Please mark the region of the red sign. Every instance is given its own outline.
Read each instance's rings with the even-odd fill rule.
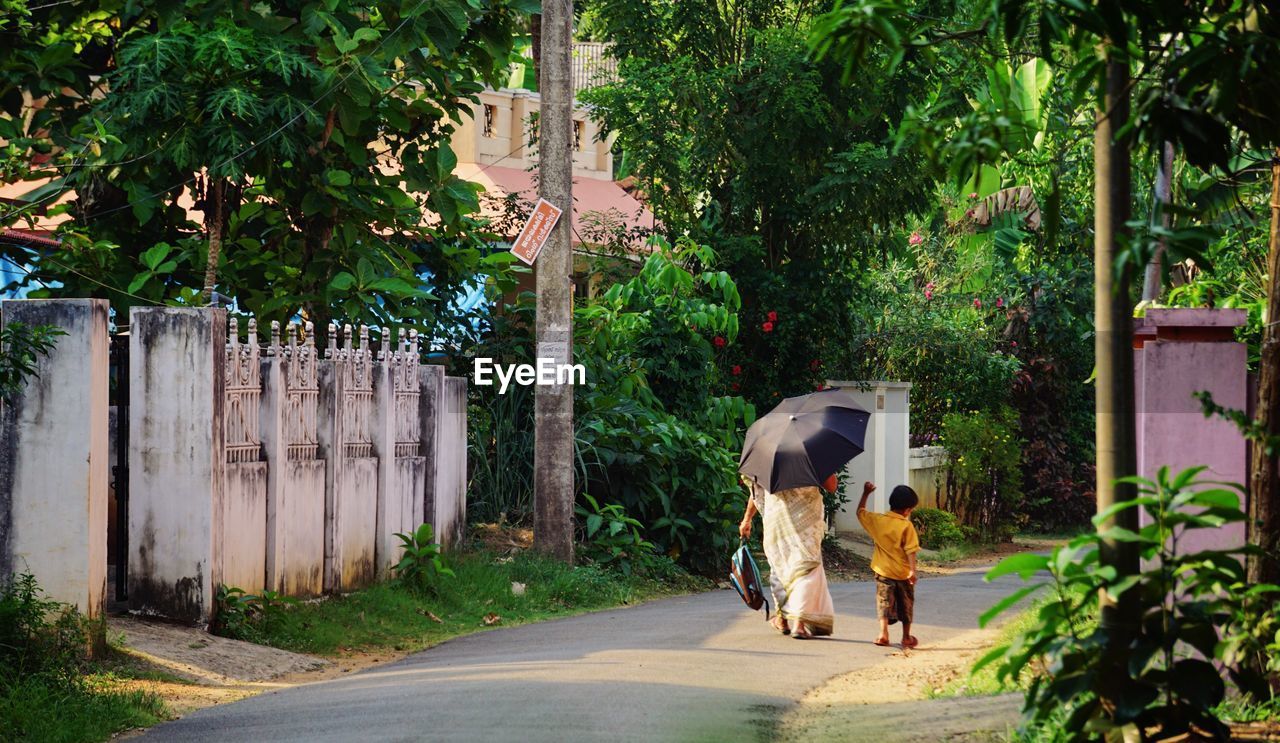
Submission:
[[[539,199],[527,222],[511,247],[511,251],[525,264],[532,266],[548,239],[552,230],[562,214],[562,210],[543,199]]]

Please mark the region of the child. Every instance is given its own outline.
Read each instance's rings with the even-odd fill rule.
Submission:
[[[916,554],[920,548],[917,531],[910,520],[910,514],[919,502],[918,496],[909,486],[899,485],[891,492],[889,500],[890,513],[873,513],[866,509],[867,498],[875,489],[874,483],[866,482],[857,511],[857,518],[875,542],[871,565],[876,581],[877,612],[880,628],[875,644],[881,646],[889,645],[889,625],[902,621],[902,645],[904,649],[917,647],[919,641],[910,634],[914,602],[914,587],[917,581]]]

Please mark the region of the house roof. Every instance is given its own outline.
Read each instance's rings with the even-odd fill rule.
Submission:
[[[572,178],[573,198],[573,245],[597,243],[602,222],[606,223],[612,232],[615,227],[632,232],[638,229],[653,230],[655,220],[652,213],[616,182],[576,176]],[[500,198],[514,194],[530,202],[536,201],[538,195],[533,172],[494,165],[486,166],[475,163],[460,163],[453,171],[458,177],[481,184],[490,195]],[[491,205],[482,205],[486,216],[496,218],[502,215]]]

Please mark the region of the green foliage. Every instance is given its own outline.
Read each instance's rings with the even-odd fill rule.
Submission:
[[[1193,731],[1225,740],[1229,734],[1215,712],[1230,688],[1269,699],[1265,678],[1258,671],[1276,651],[1274,600],[1280,587],[1248,584],[1241,558],[1254,548],[1216,549],[1185,553],[1180,544],[1198,530],[1214,530],[1246,518],[1239,508],[1240,490],[1199,479],[1203,466],[1172,475],[1163,467],[1154,481],[1132,477],[1140,496],[1097,515],[1098,533],[1076,538],[1049,556],[1026,553],[1008,557],[987,574],[988,581],[1016,572],[1027,585],[988,610],[980,620],[984,625],[1026,596],[1045,590],[1049,593],[1032,626],[1010,644],[996,648],[976,664],[975,671],[998,662],[998,679],[1005,683],[1033,665],[1037,675],[1026,691],[1026,726],[1055,725],[1066,740],[1089,740],[1100,734],[1126,728],[1163,738]],[[1100,550],[1111,540],[1136,544],[1146,568],[1138,575],[1122,575],[1099,561]],[[1136,602],[1141,622],[1130,632],[1096,623],[1102,599]],[[1117,512],[1142,508],[1149,522],[1136,532],[1105,525]],[[1126,662],[1117,666],[1105,657],[1112,633],[1123,633]],[[1104,691],[1120,703],[1105,706],[1097,694]]]
[[[892,153],[892,128],[910,97],[921,91],[926,71],[909,64],[895,75],[868,75],[855,86],[840,85],[838,65],[810,60],[803,35],[815,12],[814,7],[773,0],[730,7],[704,0],[664,4],[647,0],[605,0],[592,6],[592,20],[608,34],[619,62],[618,81],[584,94],[624,153],[659,220],[672,235],[687,234],[717,251],[719,267],[732,275],[743,293],[740,340],[717,358],[727,392],[741,394],[758,406],[772,405],[779,397],[813,391],[829,374],[847,368],[861,324],[858,311],[860,262],[887,248],[884,234],[910,210],[924,206],[929,184],[916,153]],[[941,2],[922,5],[921,12],[945,12]]]
[[[950,413],[943,418],[942,445],[946,447],[951,460],[946,496],[942,505],[949,511],[959,514],[964,524],[985,539],[996,540],[1007,538],[1020,523],[1022,494],[1021,452],[1022,442],[1017,436],[1017,420],[1014,411],[1006,406],[992,412]]]
[[[46,355],[53,349],[57,337],[66,334],[62,329],[50,325],[28,326],[20,322],[10,322],[0,329],[0,401],[10,400],[22,391],[28,379],[38,373],[37,364],[39,357]]]
[[[587,505],[580,503],[575,506],[575,512],[581,521],[581,530],[579,553],[591,563],[618,569],[625,575],[631,575],[634,569],[639,568],[643,573],[655,556],[654,545],[643,538],[641,532],[642,526],[640,522],[628,516],[620,504],[600,504],[590,494],[584,493],[581,498]]]
[[[84,674],[92,669],[86,655],[91,627],[73,608],[46,599],[32,575],[22,573],[0,587],[0,739],[57,743],[86,740],[104,740],[123,730],[152,724],[168,716],[163,702],[151,693],[119,691],[90,681]]]
[[[918,507],[911,512],[911,521],[917,530],[922,548],[938,550],[959,545],[967,541],[965,532],[953,513],[936,508]]]
[[[259,641],[263,625],[270,623],[280,615],[298,604],[298,600],[267,589],[260,594],[250,594],[238,587],[220,585],[215,593],[215,616],[210,628],[210,633],[230,638],[254,642]]]
[[[409,589],[427,594],[436,594],[442,577],[454,577],[455,573],[447,566],[439,544],[434,542],[433,526],[428,523],[422,523],[413,534],[395,534],[402,541],[402,556],[396,567],[397,582]]]
[[[321,327],[334,314],[380,324],[447,322],[452,309],[441,302],[480,272],[500,272],[507,261],[484,255],[476,186],[453,176],[456,158],[446,145],[457,120],[486,80],[497,80],[511,51],[516,23],[533,6],[524,0],[418,2],[398,0],[357,7],[331,3],[321,8],[286,2],[242,4],[210,0],[194,3],[44,4],[0,51],[1,138],[12,145],[0,154],[0,167],[25,178],[54,177],[54,194],[74,187],[76,200],[53,210],[73,216],[58,229],[63,246],[53,251],[6,247],[7,256],[34,267],[30,282],[54,286],[36,295],[108,296],[119,309],[138,302],[195,302],[211,241],[221,240],[219,286],[243,307],[265,319],[287,319],[302,310]],[[37,198],[0,216],[5,225],[33,214],[44,203]],[[53,155],[38,168],[31,165],[35,151]],[[187,210],[192,201],[203,224],[192,223]],[[22,102],[29,91],[43,107]],[[431,273],[431,291],[418,277]]]
[[[585,365],[588,385],[576,391],[578,455],[585,474],[583,485],[602,503],[615,503],[645,526],[644,536],[661,551],[697,572],[717,573],[731,552],[743,496],[735,471],[743,430],[754,418],[754,409],[740,397],[719,397],[720,375],[713,359],[736,337],[739,296],[734,281],[724,272],[696,268],[714,264],[714,254],[684,237],[673,248],[659,238],[639,274],[575,310],[575,360]]]

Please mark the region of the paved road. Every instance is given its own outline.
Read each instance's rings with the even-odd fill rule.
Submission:
[[[836,637],[801,641],[775,634],[730,591],[719,591],[459,638],[398,662],[339,679],[272,692],[236,703],[209,708],[152,729],[144,738],[150,741],[496,741],[742,741],[767,739],[778,712],[832,676],[882,661],[892,650],[875,646],[874,589],[869,581],[832,585],[837,610]],[[982,583],[980,570],[922,580],[918,588],[916,630],[924,648],[945,646],[947,639],[976,627],[976,617],[1010,589]]]

